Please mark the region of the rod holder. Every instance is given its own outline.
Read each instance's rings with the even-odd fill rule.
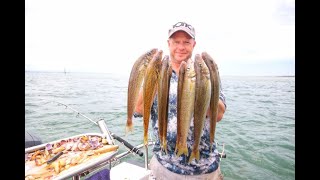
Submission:
[[[110,134],[110,131],[109,131],[105,122],[103,119],[101,119],[98,121],[98,125],[102,133],[105,137],[109,145],[110,144],[114,144],[113,141],[113,140]]]

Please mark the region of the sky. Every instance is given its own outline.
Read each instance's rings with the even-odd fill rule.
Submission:
[[[196,44],[193,55],[206,51],[212,56],[218,65],[221,76],[227,75],[244,76],[250,75],[261,76],[269,75],[274,76],[295,75],[295,0],[289,0],[174,0],[163,0],[159,1],[149,0],[119,0],[115,1],[95,0],[25,0],[25,71],[33,71],[84,72],[129,74],[134,63],[140,55],[152,48],[157,48],[163,50],[164,54],[168,54],[167,38],[168,31],[176,22],[183,21],[192,25],[196,32]]]

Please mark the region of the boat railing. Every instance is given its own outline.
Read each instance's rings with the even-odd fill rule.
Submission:
[[[121,152],[123,153],[118,154],[109,160],[99,164],[76,175],[72,177],[72,180],[80,180],[82,176],[83,177],[88,176],[88,175],[93,174],[105,168],[110,169],[110,170],[117,165],[120,164],[122,159],[130,155],[139,155],[139,156],[142,154],[138,154],[137,150],[141,151],[139,150],[145,147],[145,145],[144,144],[140,144],[136,146],[134,146],[135,151],[132,150],[132,148],[130,149],[126,146],[128,148],[127,151]],[[148,146],[153,146],[154,144],[154,142],[153,141],[149,141]],[[146,162],[148,163],[149,160],[147,154],[144,157]],[[119,141],[121,143],[125,145],[121,140],[121,142]],[[147,165],[144,166],[147,167]],[[143,153],[142,156],[144,155]]]

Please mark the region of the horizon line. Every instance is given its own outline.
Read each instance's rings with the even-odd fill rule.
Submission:
[[[64,71],[48,70],[25,70],[25,72],[31,72],[48,73],[66,73],[64,74],[71,73],[80,73],[103,74],[121,74],[126,75],[127,73],[110,72],[89,72],[73,71]],[[251,76],[268,77],[294,77],[296,76],[291,74],[281,75],[247,75],[241,74],[243,75],[239,74],[230,74],[226,75],[222,75],[222,77],[225,76]]]

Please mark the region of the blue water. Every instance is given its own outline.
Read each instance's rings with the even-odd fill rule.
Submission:
[[[295,179],[295,77],[244,77],[222,76],[221,80],[227,102],[227,110],[222,120],[216,126],[216,140],[221,144],[225,143],[225,151],[227,158],[221,160],[221,170],[224,175],[225,179],[259,179],[290,180]],[[55,101],[66,104],[93,120],[104,119],[110,131],[122,137],[134,145],[143,144],[143,127],[141,118],[134,118],[134,133],[125,136],[125,131],[127,100],[127,90],[129,75],[111,74],[77,73],[65,73],[25,72],[25,124],[26,130],[36,133],[44,142],[48,142],[83,133],[100,132],[99,127],[93,123],[69,109],[54,102]],[[133,159],[143,166],[144,158],[137,156],[130,156],[126,159]],[[120,152],[126,151],[124,147],[120,146]],[[222,145],[218,150],[222,151]]]

